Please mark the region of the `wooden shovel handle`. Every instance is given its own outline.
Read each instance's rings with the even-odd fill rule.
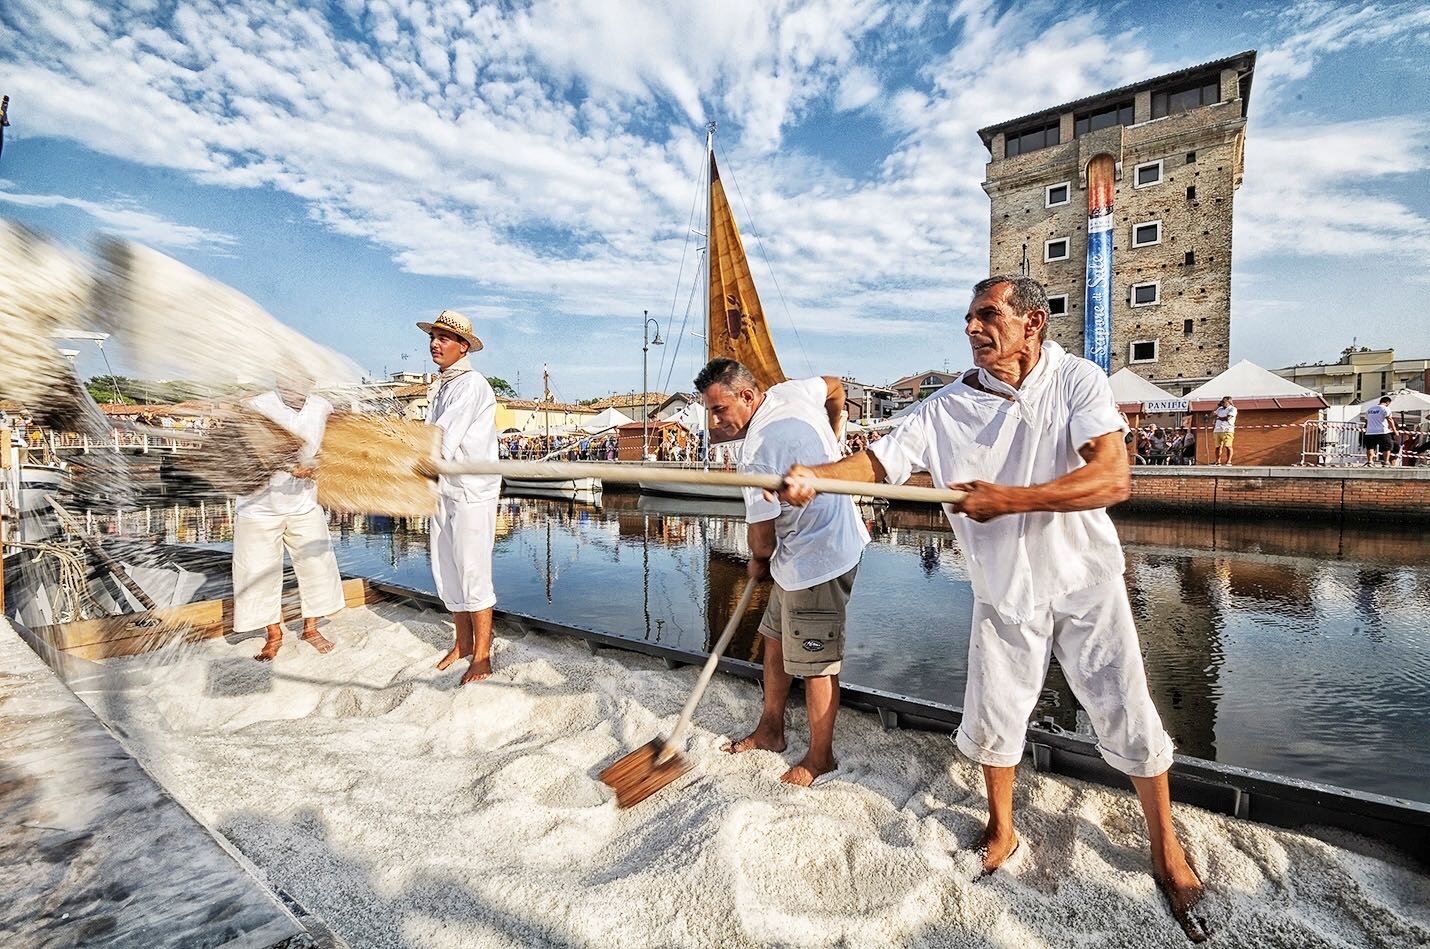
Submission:
[[[513,479],[568,480],[582,478],[594,478],[613,483],[655,483],[758,488],[774,492],[784,486],[784,477],[780,475],[686,468],[571,462],[442,462],[433,463],[435,473],[454,475],[495,475]],[[820,478],[810,478],[803,481],[818,493],[874,497],[890,500],[945,504],[958,504],[967,496],[965,492],[947,489]]]

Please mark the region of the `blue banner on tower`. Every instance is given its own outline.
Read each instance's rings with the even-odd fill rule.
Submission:
[[[1112,156],[1103,153],[1090,160],[1087,170],[1088,213],[1087,220],[1086,289],[1084,313],[1084,356],[1109,373],[1111,365],[1113,225],[1115,164]]]

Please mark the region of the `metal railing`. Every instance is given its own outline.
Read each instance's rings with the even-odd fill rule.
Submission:
[[[1307,466],[1332,467],[1363,467],[1368,465],[1368,453],[1363,441],[1365,425],[1360,421],[1310,421],[1303,424],[1303,441],[1300,464]],[[1392,436],[1393,446],[1390,455],[1391,466],[1430,465],[1430,434],[1410,430]]]

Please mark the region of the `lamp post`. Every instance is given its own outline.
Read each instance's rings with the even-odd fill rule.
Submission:
[[[660,335],[658,321],[648,316],[648,310],[643,310],[644,319],[643,330],[642,364],[643,376],[643,438],[641,460],[644,464],[648,451],[649,415],[648,364],[648,351],[651,345],[661,346],[665,344]],[[656,328],[655,337],[651,339],[648,332],[652,323]]]

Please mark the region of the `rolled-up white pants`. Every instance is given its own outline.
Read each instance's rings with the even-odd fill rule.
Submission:
[[[241,632],[280,623],[284,551],[286,547],[298,582],[303,617],[322,617],[338,612],[345,604],[340,575],[331,544],[325,512],[316,507],[302,514],[288,515],[239,513],[234,520],[233,580],[234,596],[234,630]]]
[[[475,612],[494,607],[496,599],[492,578],[492,561],[498,500],[467,501],[440,495],[437,514],[432,518],[429,533],[432,567],[437,594],[450,612]]]
[[[1116,769],[1131,776],[1150,777],[1166,771],[1172,763],[1173,748],[1149,693],[1134,620],[1121,576],[1093,587],[1061,597],[1042,607],[1026,624],[1005,623],[991,605],[975,600],[962,722],[955,738],[960,751],[977,763],[998,767],[1015,766],[1022,758],[1028,721],[1044,683],[1052,654],[1056,655],[1070,687],[1093,723],[1101,756]]]

